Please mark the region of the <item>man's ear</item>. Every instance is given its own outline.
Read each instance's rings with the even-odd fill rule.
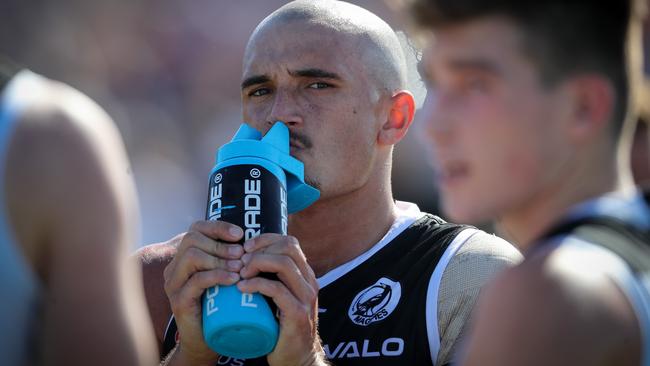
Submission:
[[[603,129],[609,130],[615,111],[617,100],[614,88],[611,82],[606,78],[600,75],[594,74],[587,74],[572,78],[570,82],[570,89],[572,104],[571,112],[572,116],[568,131],[571,138],[578,142],[591,138],[596,134],[600,134]]]
[[[413,120],[415,111],[415,103],[413,95],[409,91],[401,90],[394,94],[390,100],[390,110],[387,117],[378,134],[378,144],[383,145],[393,145],[400,141],[406,134]]]

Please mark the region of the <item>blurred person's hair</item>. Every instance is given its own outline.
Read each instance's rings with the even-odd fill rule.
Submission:
[[[513,22],[523,33],[522,49],[538,69],[542,84],[549,88],[569,77],[582,73],[596,73],[604,75],[611,81],[616,95],[616,105],[612,115],[613,127],[616,136],[620,134],[621,127],[628,116],[631,80],[630,63],[628,44],[631,26],[642,18],[643,6],[639,0],[421,0],[411,0],[410,9],[419,27],[436,29],[490,16],[501,16]]]

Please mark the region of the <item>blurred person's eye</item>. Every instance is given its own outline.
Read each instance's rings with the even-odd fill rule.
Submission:
[[[488,92],[489,88],[489,81],[486,77],[478,75],[474,75],[464,78],[461,84],[461,89],[465,92],[471,92],[484,93]]]
[[[252,90],[248,95],[248,96],[253,97],[257,97],[266,95],[270,93],[270,90],[267,88],[257,88],[259,89]]]

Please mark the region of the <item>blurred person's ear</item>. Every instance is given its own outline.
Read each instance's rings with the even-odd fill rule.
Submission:
[[[393,95],[390,100],[390,107],[391,107],[386,120],[379,131],[377,142],[381,145],[393,145],[399,142],[406,134],[413,120],[415,111],[415,101],[413,95],[408,91],[402,90]]]
[[[569,124],[567,126],[570,138],[579,143],[584,141],[591,140],[596,136],[601,134],[603,129],[611,129],[610,125],[617,122],[610,120],[614,117],[615,101],[616,97],[612,83],[603,76],[595,74],[585,74],[570,78],[567,82],[570,106]]]

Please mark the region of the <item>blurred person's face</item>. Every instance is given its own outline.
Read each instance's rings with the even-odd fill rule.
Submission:
[[[386,119],[386,101],[369,77],[359,56],[365,46],[326,27],[295,21],[271,27],[257,34],[249,46],[243,67],[243,81],[242,96],[244,121],[265,133],[275,121],[282,121],[289,127],[291,135],[291,154],[303,162],[307,181],[321,189],[321,198],[326,198],[350,192],[362,186],[368,179],[376,159],[376,143],[381,121]]]
[[[561,90],[542,86],[537,68],[526,57],[523,51],[521,34],[511,22],[497,17],[488,17],[438,29],[424,51],[421,68],[429,84],[429,91],[423,110],[427,133],[426,138],[432,153],[444,211],[454,220],[462,222],[474,222],[493,219],[517,210],[522,210],[536,197],[540,197],[558,176],[558,170],[566,153],[563,134],[558,125],[566,108]]]

